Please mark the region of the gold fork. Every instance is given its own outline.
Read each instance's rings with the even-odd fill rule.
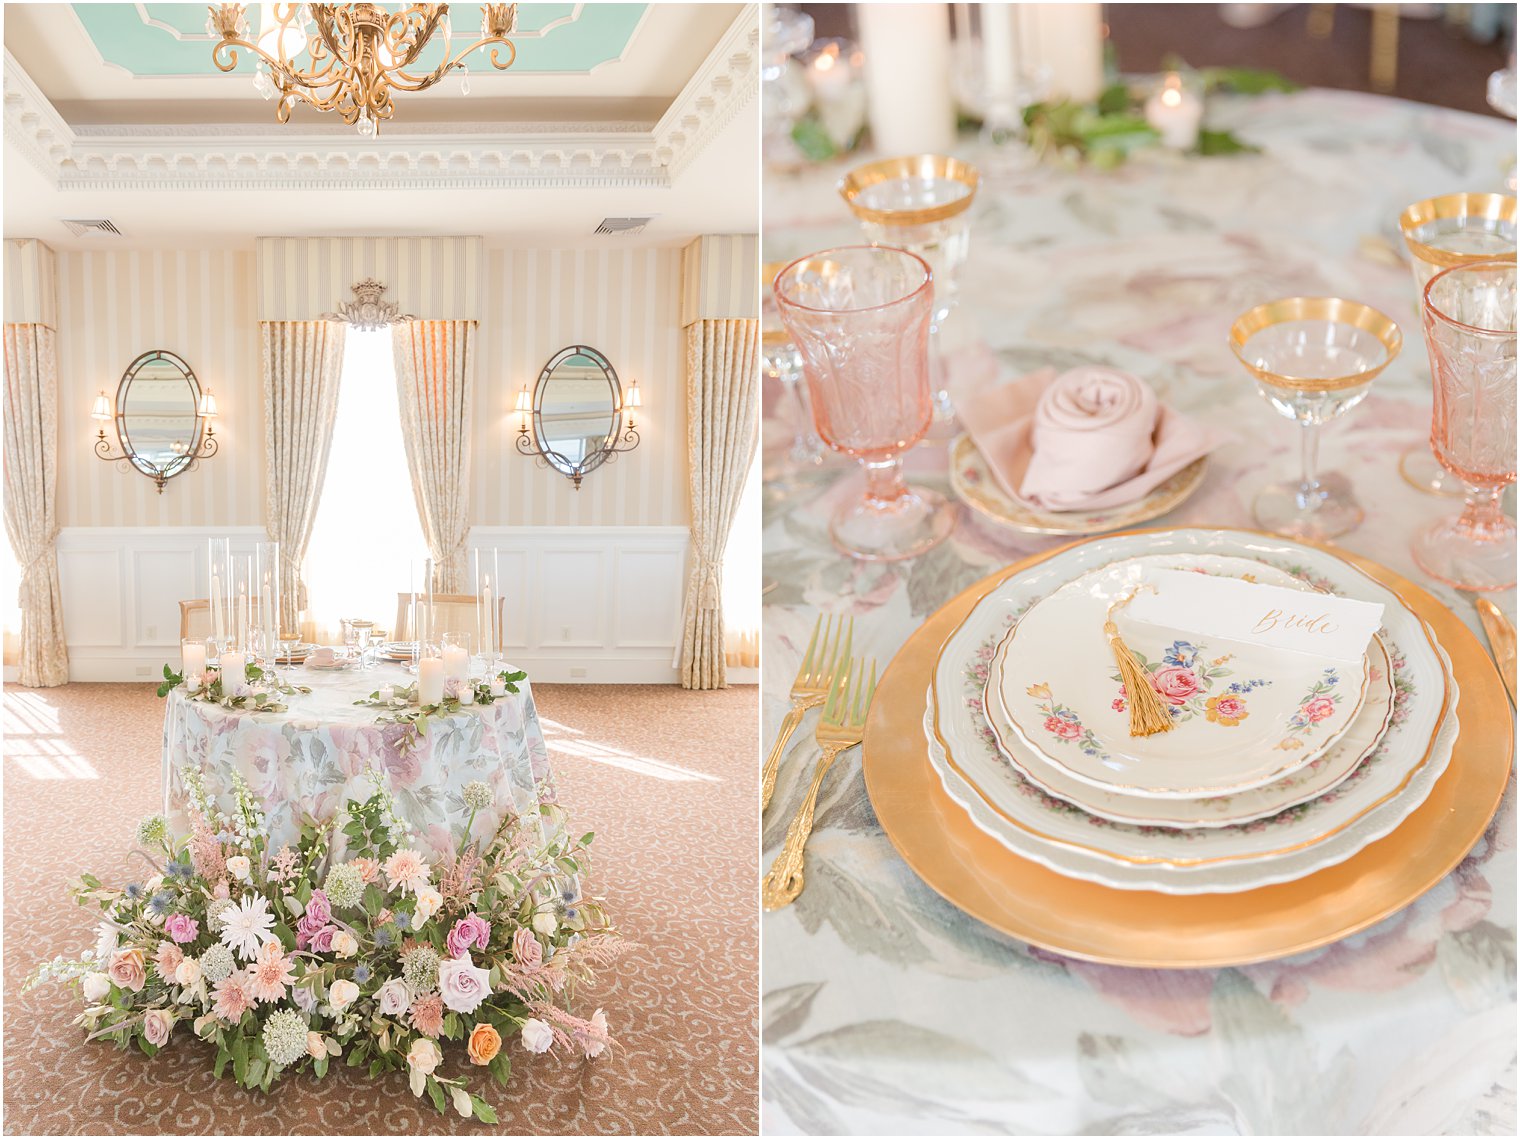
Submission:
[[[808,710],[824,703],[841,661],[848,663],[853,634],[853,617],[849,618],[848,627],[842,619],[836,628],[831,614],[826,621],[821,614],[816,621],[812,635],[790,693],[792,706],[784,719],[777,738],[767,758],[762,775],[762,812],[767,808],[774,792],[780,761],[789,738]],[[823,634],[821,645],[819,640],[820,626]]]
[[[816,733],[816,739],[822,750],[807,795],[788,828],[782,849],[762,883],[762,904],[767,911],[777,910],[793,902],[804,889],[804,849],[813,827],[815,809],[822,783],[837,755],[862,741],[866,715],[876,686],[876,661],[871,659],[868,679],[865,658],[857,658],[838,671],[828,696]]]

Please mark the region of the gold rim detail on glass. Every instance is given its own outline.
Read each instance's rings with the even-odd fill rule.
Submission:
[[[1404,210],[1399,219],[1399,226],[1406,245],[1413,256],[1428,264],[1446,268],[1479,260],[1498,259],[1516,263],[1516,254],[1512,252],[1507,256],[1489,253],[1473,254],[1438,249],[1419,241],[1413,234],[1431,221],[1473,217],[1514,223],[1516,219],[1516,201],[1514,197],[1492,193],[1453,193],[1417,202]]]
[[[925,154],[882,159],[851,170],[838,184],[837,189],[857,218],[863,221],[890,226],[915,226],[944,220],[955,216],[969,208],[975,196],[980,175],[974,166],[953,157]],[[878,209],[861,204],[860,195],[869,187],[884,181],[936,179],[961,183],[969,189],[963,197],[938,205],[913,209]]]
[[[1384,314],[1362,303],[1334,297],[1290,297],[1259,305],[1239,317],[1231,328],[1229,337],[1231,349],[1244,367],[1259,380],[1270,385],[1305,391],[1336,391],[1369,383],[1396,358],[1402,346],[1402,335],[1396,323]],[[1290,322],[1320,320],[1349,325],[1371,334],[1384,346],[1386,357],[1381,363],[1352,375],[1322,379],[1297,377],[1273,372],[1256,364],[1245,355],[1245,346],[1252,337],[1269,327]]]

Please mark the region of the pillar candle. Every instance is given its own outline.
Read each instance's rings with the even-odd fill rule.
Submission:
[[[463,646],[448,644],[442,647],[442,656],[444,679],[461,681],[465,680],[468,674],[469,662],[469,655]]]
[[[230,695],[236,691],[239,686],[246,683],[245,669],[247,656],[243,651],[222,652],[221,659],[221,681],[224,694]]]
[[[1049,69],[1049,94],[1052,99],[1068,98],[1077,102],[1095,101],[1103,88],[1103,37],[1100,5],[1093,3],[1019,5],[1026,35],[1020,41],[1027,67],[1040,66]]]
[[[202,674],[206,669],[206,647],[204,643],[187,641],[182,643],[182,673],[186,678]]]
[[[948,152],[955,142],[955,112],[951,90],[949,8],[942,4],[877,4],[862,4],[856,8],[865,60],[865,76],[869,100],[869,116],[874,148],[880,154],[890,156]]]
[[[442,659],[435,657],[423,657],[418,664],[418,699],[420,705],[433,705],[442,702],[444,681],[444,667]]]

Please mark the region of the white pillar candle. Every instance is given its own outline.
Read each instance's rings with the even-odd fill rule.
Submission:
[[[1147,123],[1159,132],[1163,146],[1177,150],[1191,150],[1197,143],[1203,112],[1203,101],[1197,94],[1187,89],[1178,74],[1170,73],[1159,88],[1150,96],[1145,105],[1145,116]]]
[[[459,699],[461,705],[472,705],[475,701],[475,695],[473,686],[466,685],[461,688]]]
[[[955,142],[955,113],[951,90],[949,8],[942,4],[877,4],[862,4],[856,8],[865,60],[865,76],[869,100],[869,117],[874,148],[880,155],[891,156],[949,152]]]
[[[241,685],[246,683],[245,669],[247,656],[243,651],[222,652],[221,659],[221,681],[224,694],[231,694]]]
[[[1047,68],[1049,73],[1049,94],[1052,99],[1068,98],[1076,102],[1096,101],[1103,87],[1103,32],[1100,6],[1094,3],[1020,4],[1022,26],[1027,33],[1020,41],[1026,66]]]
[[[418,664],[418,699],[420,705],[431,705],[440,703],[443,697],[444,677],[444,663],[439,657],[423,657]]]
[[[395,690],[393,686],[387,684],[380,687],[378,693],[379,700],[383,703],[388,704],[392,702],[395,694]]]
[[[442,647],[442,658],[445,680],[452,680],[463,681],[468,676],[469,660],[469,654],[463,646],[448,644]]]
[[[187,642],[182,642],[182,674],[188,679],[205,671],[206,667],[206,645],[202,642]]]

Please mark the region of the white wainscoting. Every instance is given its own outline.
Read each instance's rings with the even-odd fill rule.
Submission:
[[[506,648],[510,659],[538,682],[676,683],[679,675],[672,663],[679,638],[689,536],[686,527],[476,527],[471,532],[469,566],[473,576],[474,548],[499,549],[506,605]],[[57,547],[72,681],[145,681],[159,676],[163,664],[178,661],[179,600],[207,596],[207,540],[214,536],[231,537],[235,553],[250,553],[265,533],[258,527],[83,527],[62,529]]]

